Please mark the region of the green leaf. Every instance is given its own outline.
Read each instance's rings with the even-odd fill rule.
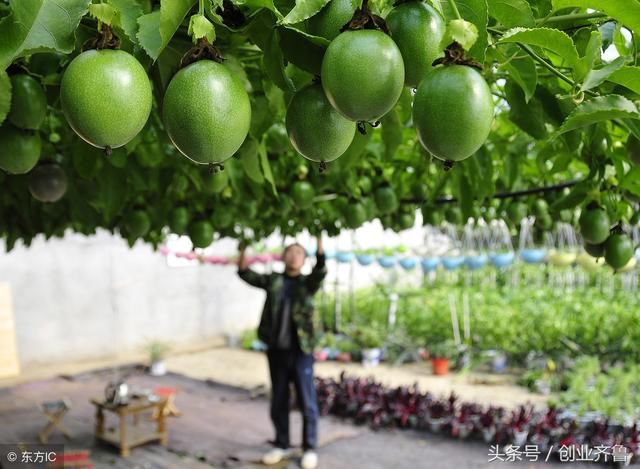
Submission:
[[[265,179],[269,182],[274,195],[277,196],[278,194],[276,187],[268,158],[266,147],[264,141],[259,144],[258,148],[258,152],[260,159],[260,164]]]
[[[136,0],[108,0],[108,3],[117,9],[117,15],[115,23],[121,28],[132,42],[137,43],[138,19],[143,13],[141,4]]]
[[[268,10],[274,13],[279,20],[283,18],[282,14],[278,10],[275,6],[273,0],[234,0],[233,3],[238,6],[244,6],[251,10],[258,10],[263,8]]]
[[[147,53],[154,61],[156,60],[172,38],[180,25],[191,9],[198,0],[161,0],[161,9],[138,18],[139,29],[137,35],[139,43]]]
[[[283,24],[295,24],[305,20],[313,16],[321,10],[330,0],[297,0],[294,8],[279,22]]]
[[[515,26],[531,27],[535,27],[535,20],[530,5],[524,0],[488,0],[489,15],[494,18],[506,27],[517,27]]]
[[[640,196],[640,167],[635,166],[623,177],[619,185],[619,188],[626,190],[637,196]]]
[[[328,41],[322,38],[316,38],[296,29],[285,26],[278,28],[280,36],[280,45],[284,58],[301,69],[315,75],[320,75],[322,62]],[[325,45],[321,45],[319,40],[324,41]]]
[[[574,68],[574,75],[577,81],[583,80],[591,71],[596,63],[601,60],[602,38],[600,32],[596,30],[591,32],[588,42],[586,46],[584,56],[578,60]]]
[[[113,19],[117,13],[116,9],[112,6],[108,4],[91,4],[88,11],[91,16],[101,22],[108,25],[112,25]]]
[[[280,42],[280,32],[276,29],[272,29],[271,38],[266,42],[263,57],[263,67],[269,77],[277,87],[285,91],[294,91],[294,86],[292,81],[285,72],[285,64],[282,50],[279,46]]]
[[[510,120],[523,130],[536,139],[544,139],[547,134],[544,117],[542,104],[535,98],[526,103],[523,91],[511,80],[507,80],[505,87],[505,92],[509,106],[509,116]]]
[[[216,37],[214,25],[203,15],[193,15],[190,19],[188,30],[188,34],[192,37],[194,44],[201,38],[206,38],[210,44],[214,42]]]
[[[627,27],[633,30],[635,34],[640,34],[640,2],[637,0],[552,0],[553,10],[558,10],[570,7],[578,7],[597,10],[613,17]]]
[[[259,184],[264,183],[264,178],[260,166],[258,151],[258,144],[256,140],[252,138],[247,138],[239,150],[237,155],[240,159],[243,167],[248,177],[255,182]]]
[[[618,58],[601,68],[600,69],[592,70],[587,74],[581,87],[582,91],[590,90],[598,86],[609,78],[614,73],[624,65],[625,61],[625,57],[618,57]]]
[[[38,52],[47,51],[55,51],[68,54],[74,50],[75,44],[75,31],[79,24],[81,19],[87,12],[90,0],[9,0],[13,12],[0,21],[0,69],[5,69],[14,59]]]
[[[582,127],[603,121],[608,121],[614,119],[640,119],[640,115],[634,103],[624,97],[617,95],[607,95],[609,96],[596,97],[582,103],[567,117],[557,133],[561,134]]]
[[[484,62],[488,40],[487,26],[488,24],[488,8],[486,0],[455,0],[459,12],[462,18],[474,24],[478,32],[478,37],[473,47],[469,50],[469,54],[482,62]],[[440,0],[445,17],[450,20],[457,19],[449,4],[448,0]]]
[[[6,71],[0,71],[0,125],[3,123],[10,110],[11,104],[11,94],[12,88],[11,81]]]
[[[473,23],[460,19],[454,19],[449,22],[440,45],[441,49],[445,49],[449,45],[456,42],[462,46],[464,50],[470,50],[477,40],[478,38],[478,29]]]
[[[536,65],[532,58],[528,56],[521,56],[507,61],[496,49],[496,53],[503,59],[503,63],[500,67],[504,68],[508,72],[511,79],[523,90],[526,102],[529,101],[535,92],[538,79]],[[513,53],[519,54],[519,50]]]
[[[634,66],[624,66],[614,72],[606,79],[609,81],[625,87],[633,91],[638,94],[640,94],[640,67]]]
[[[556,29],[544,28],[529,29],[523,28],[513,28],[505,33],[499,41],[501,43],[522,43],[543,48],[557,55],[561,58],[565,60],[567,65],[573,68],[577,64],[579,59],[577,51],[573,42],[569,36],[565,33]]]

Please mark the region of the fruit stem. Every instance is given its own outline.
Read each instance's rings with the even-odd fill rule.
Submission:
[[[458,19],[462,19],[461,15],[455,2],[455,0],[448,0],[448,2],[457,20]]]
[[[199,15],[204,15],[204,0],[199,0]]]

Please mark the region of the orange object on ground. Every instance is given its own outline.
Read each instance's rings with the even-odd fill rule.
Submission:
[[[165,417],[170,416],[180,416],[181,412],[175,404],[175,400],[177,393],[177,389],[173,387],[158,387],[154,389],[154,394],[167,400],[167,402],[162,411]],[[159,410],[155,409],[152,419],[157,419]]]
[[[447,375],[449,370],[449,359],[445,358],[432,358],[432,369],[434,375]]]

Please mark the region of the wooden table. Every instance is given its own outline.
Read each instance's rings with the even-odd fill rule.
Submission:
[[[120,449],[120,455],[124,457],[129,456],[131,448],[153,441],[159,441],[161,445],[166,446],[168,437],[166,426],[166,420],[163,410],[168,401],[164,398],[160,398],[156,401],[151,401],[145,397],[129,399],[129,404],[120,406],[111,404],[100,398],[91,399],[91,403],[96,406],[96,421],[95,434],[96,438],[114,445]],[[152,427],[137,425],[139,414],[146,411],[155,411],[159,416]],[[111,412],[119,416],[119,427],[109,430],[105,430],[105,411]],[[131,424],[127,421],[129,416],[133,417]]]

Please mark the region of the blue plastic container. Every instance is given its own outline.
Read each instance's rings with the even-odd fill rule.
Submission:
[[[546,250],[542,249],[524,249],[520,252],[520,256],[523,261],[529,264],[535,264],[540,263],[544,261],[546,257]]]
[[[430,272],[436,270],[438,266],[440,263],[440,259],[436,258],[423,258],[421,261],[421,266],[424,272]]]
[[[454,270],[459,268],[463,265],[465,261],[465,257],[443,257],[442,260],[443,267],[447,270]]]
[[[492,264],[497,268],[505,268],[513,264],[515,256],[513,252],[507,252],[503,253],[498,253],[490,255],[490,259]]]
[[[396,260],[395,256],[382,256],[377,259],[379,260],[378,261],[379,265],[386,269],[392,268],[396,265]]]
[[[399,262],[401,266],[404,270],[411,270],[415,268],[417,264],[417,260],[414,258],[404,258],[399,261]]]

